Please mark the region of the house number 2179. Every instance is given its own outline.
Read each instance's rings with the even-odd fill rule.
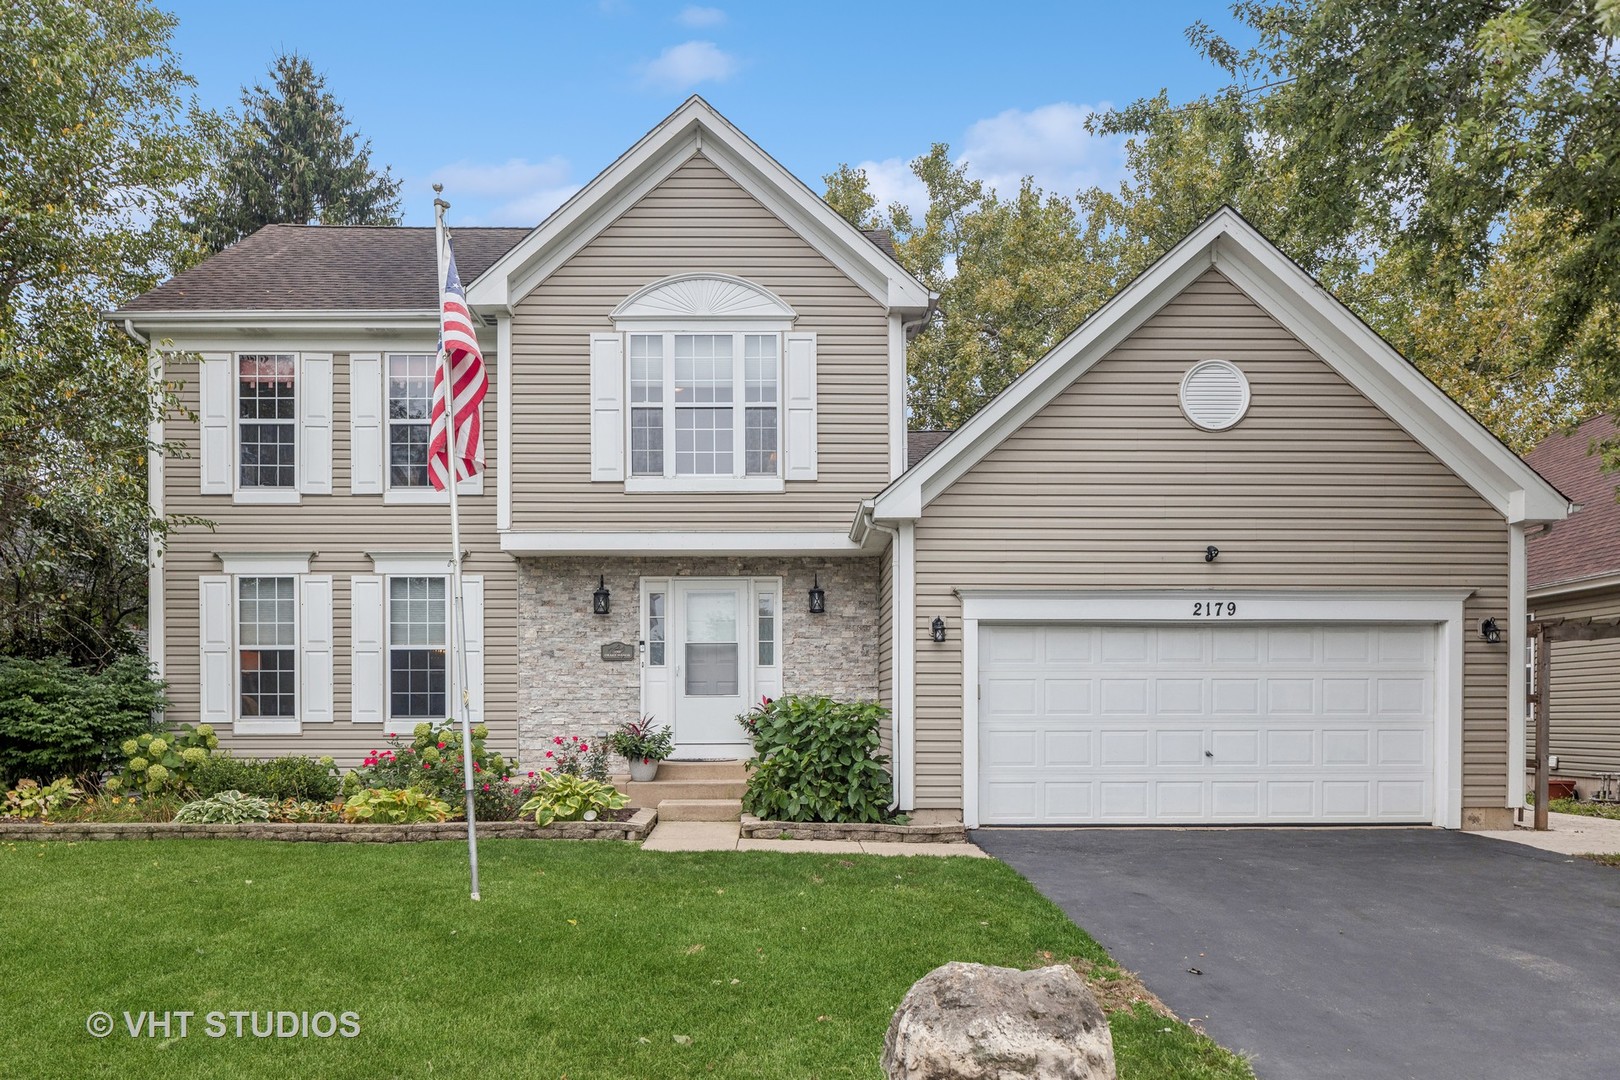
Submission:
[[[1235,615],[1236,607],[1235,602],[1228,601],[1224,602],[1217,601],[1213,602],[1195,602],[1193,614],[1196,617],[1218,617]]]

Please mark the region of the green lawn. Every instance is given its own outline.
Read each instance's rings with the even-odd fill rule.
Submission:
[[[6,903],[0,918],[0,1059],[30,1078],[346,1078],[511,1076],[523,1078],[880,1077],[881,1042],[892,1010],[913,981],[947,959],[1036,967],[1045,953],[1085,960],[1116,976],[1103,950],[1005,865],[989,860],[753,853],[650,853],[622,844],[504,841],[481,846],[484,901],[472,905],[465,896],[465,848],[455,843],[371,845],[166,841],[0,844],[0,875]],[[1188,1028],[1139,1005],[1111,1017],[1123,1079],[1251,1077],[1247,1065]],[[276,1009],[359,1013],[358,1037],[236,1038],[228,1016],[224,1037],[208,1037],[204,1013]],[[186,1039],[128,1036],[123,1013],[195,1010]],[[98,1009],[113,1014],[118,1028],[103,1040],[86,1034],[87,1017]]]

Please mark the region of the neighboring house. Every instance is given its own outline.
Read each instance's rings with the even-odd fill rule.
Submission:
[[[1522,798],[1522,671],[1511,644],[1483,641],[1480,621],[1523,625],[1524,528],[1564,517],[1566,501],[1230,210],[1217,213],[954,434],[906,432],[906,342],[934,302],[877,238],[864,235],[698,98],[692,98],[533,231],[457,229],[456,252],[494,377],[484,416],[490,469],[462,501],[475,712],[530,764],[555,734],[596,734],[643,712],[673,724],[679,757],[741,757],[748,749],[734,718],[762,696],[796,692],[884,702],[899,806],[967,822],[1433,822],[1450,827],[1499,824]],[[352,762],[393,732],[450,712],[442,649],[448,547],[445,499],[424,487],[423,427],[435,337],[432,232],[419,229],[277,228],[266,229],[110,315],[133,333],[203,357],[166,364],[200,418],[153,434],[193,446],[193,456],[152,463],[161,509],[219,523],[176,531],[154,569],[152,655],[171,684],[172,721],[211,720],[239,753],[326,752]],[[591,613],[599,581],[610,593],[609,614]]]
[[[1581,508],[1569,521],[1548,531],[1531,534],[1529,546],[1529,607],[1536,618],[1577,617],[1620,618],[1620,504],[1615,500],[1620,474],[1603,471],[1593,444],[1620,436],[1614,418],[1606,415],[1587,420],[1571,433],[1550,435],[1528,455],[1526,460]],[[1551,756],[1557,760],[1552,776],[1576,780],[1578,788],[1589,795],[1604,774],[1620,774],[1620,639],[1556,642],[1551,655]]]

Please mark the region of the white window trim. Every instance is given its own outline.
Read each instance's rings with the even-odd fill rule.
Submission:
[[[310,573],[310,563],[315,556],[316,552],[278,552],[270,553],[237,552],[233,553],[215,553],[215,557],[220,561],[223,573],[236,577],[247,576],[300,576]]]
[[[380,393],[382,406],[381,439],[382,500],[384,505],[421,505],[448,506],[449,491],[434,488],[430,482],[427,486],[395,487],[392,482],[390,454],[392,419],[389,415],[390,404],[389,389],[389,361],[391,357],[413,355],[436,355],[433,348],[402,348],[384,350],[380,355],[379,369],[382,382]],[[483,472],[458,482],[457,496],[480,496],[484,494]],[[432,376],[429,377],[430,405]],[[483,420],[483,408],[480,404],[480,420]]]
[[[1436,627],[1435,826],[1451,829],[1462,827],[1464,605],[1472,590],[1410,590],[1399,592],[1340,590],[1292,592],[1215,588],[1172,591],[1103,591],[957,590],[962,604],[961,643],[963,742],[963,820],[967,828],[978,828],[979,741],[979,647],[981,623],[1053,622],[1212,625],[1212,620],[1191,618],[1190,607],[1196,600],[1217,598],[1236,602],[1237,610],[1222,623],[1281,623],[1314,624],[1353,622],[1426,624]]]
[[[638,638],[642,644],[640,702],[642,715],[653,715],[676,731],[675,704],[680,690],[671,649],[675,637],[673,626],[677,614],[674,609],[675,586],[712,584],[724,586],[744,586],[743,612],[739,627],[739,681],[746,680],[745,701],[757,703],[761,692],[762,672],[767,674],[776,694],[784,692],[781,685],[785,648],[784,612],[785,606],[785,583],[782,577],[735,576],[731,577],[642,577],[638,584]],[[647,655],[649,593],[662,593],[665,598],[665,659],[662,665],[652,666]],[[758,630],[757,603],[760,592],[769,592],[775,595],[774,662],[768,665],[758,664]],[[660,673],[663,701],[650,701],[648,682],[651,671]]]
[[[644,320],[622,317],[615,322],[622,334],[623,434],[624,486],[625,493],[680,493],[776,493],[785,492],[785,362],[786,334],[792,323],[779,320],[763,320],[755,324],[738,321],[716,324],[664,320],[637,326]],[[712,403],[712,407],[732,409],[733,469],[731,476],[675,475],[675,440],[677,404],[674,399],[674,336],[691,334],[733,337],[732,402]],[[776,337],[776,395],[777,431],[776,475],[746,474],[746,416],[748,407],[764,407],[764,403],[748,403],[746,397],[745,337],[751,335]],[[629,336],[634,335],[662,337],[660,412],[662,417],[664,476],[638,475],[633,472],[633,417],[635,410],[651,408],[654,403],[633,401]],[[694,403],[693,408],[710,407],[710,403]]]
[[[307,572],[307,559],[301,572],[277,568],[277,559],[264,559],[256,568],[231,571],[232,610],[231,629],[232,637],[231,668],[232,730],[239,735],[298,735],[302,733],[302,719],[304,706],[302,681],[304,660],[300,643],[303,639],[302,574]],[[247,577],[292,577],[294,585],[293,649],[295,656],[293,714],[289,717],[242,717],[241,712],[241,645],[240,581]],[[255,566],[250,557],[236,561],[239,565]],[[283,567],[296,565],[290,558],[278,564]]]
[[[383,660],[385,698],[382,711],[385,734],[402,735],[411,733],[418,724],[427,723],[439,728],[455,713],[459,705],[455,685],[455,673],[452,669],[452,653],[449,647],[451,620],[451,606],[454,602],[454,590],[447,556],[435,570],[409,569],[378,572],[383,575]],[[445,716],[397,717],[392,713],[393,631],[391,583],[394,579],[412,577],[436,578],[444,582],[446,611],[445,620]],[[407,561],[400,560],[399,566]]]
[[[297,505],[301,503],[301,454],[305,451],[301,431],[304,419],[301,401],[303,372],[301,351],[279,347],[266,347],[262,349],[237,350],[230,354],[231,404],[230,433],[231,459],[231,486],[233,503],[240,505]],[[294,433],[293,485],[289,487],[244,487],[241,482],[241,430],[244,419],[240,414],[241,360],[242,356],[291,356],[294,364],[294,396],[295,414],[291,422]]]
[[[447,550],[440,552],[367,552],[375,574],[386,576],[433,576],[448,575],[452,572],[451,563],[451,553]]]

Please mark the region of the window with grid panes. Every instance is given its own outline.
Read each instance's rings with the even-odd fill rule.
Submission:
[[[430,354],[390,354],[387,359],[389,470],[389,486],[394,489],[431,487],[428,471],[428,451],[432,389],[436,357]]]
[[[292,488],[296,486],[295,467],[297,410],[295,391],[296,358],[291,355],[243,354],[238,356],[238,426],[239,486],[243,488]]]
[[[447,593],[445,577],[397,576],[388,578],[389,714],[394,719],[444,719],[447,714],[446,644],[447,632]]]
[[[296,658],[297,654],[296,579],[292,577],[245,577],[238,578],[237,620],[239,715],[244,718],[296,717]]]
[[[780,475],[780,334],[631,333],[628,337],[630,471],[632,476],[673,477],[772,477]]]

